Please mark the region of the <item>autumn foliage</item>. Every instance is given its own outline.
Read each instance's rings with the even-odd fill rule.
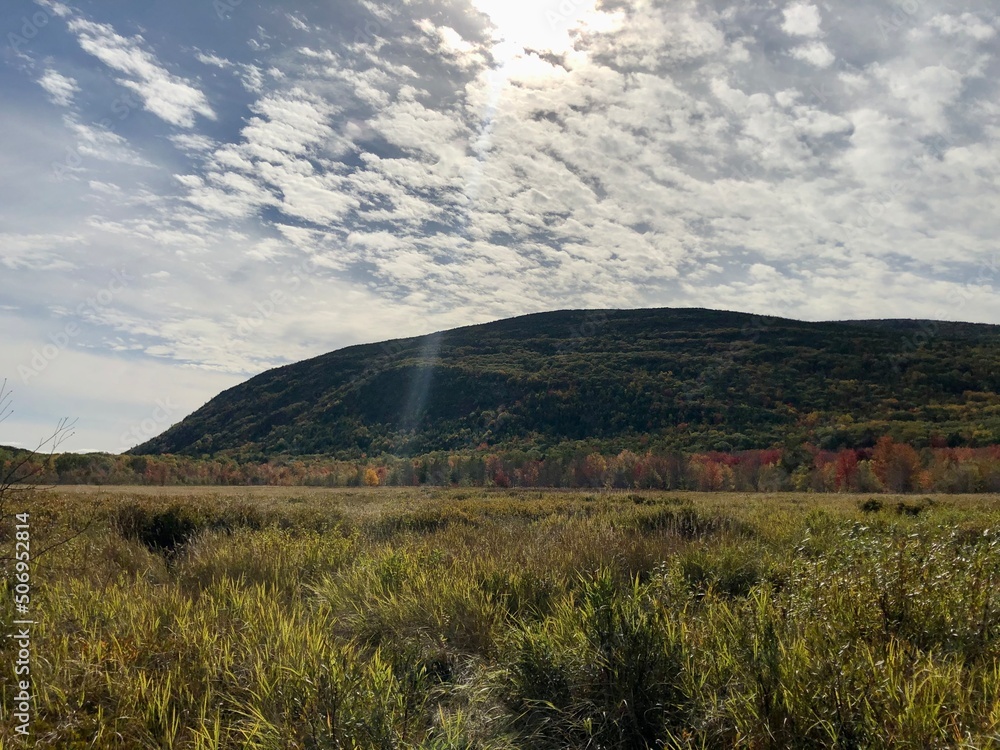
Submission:
[[[763,450],[695,453],[691,454],[623,451],[609,455],[583,447],[549,452],[501,451],[480,450],[469,453],[436,452],[410,458],[388,456],[350,461],[325,458],[279,459],[258,463],[219,459],[195,459],[171,455],[138,457],[102,454],[65,454],[31,459],[39,484],[178,485],[455,486],[694,490],[699,491],[930,492],[966,493],[1000,492],[1000,446],[977,448],[925,448],[919,451],[908,444],[884,436],[871,448],[829,451],[807,444]],[[0,448],[0,468],[14,461],[19,454]]]

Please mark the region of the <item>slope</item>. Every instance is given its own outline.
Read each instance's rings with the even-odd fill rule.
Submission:
[[[357,456],[383,453],[406,454],[488,447],[546,450],[573,441],[587,441],[609,450],[641,446],[691,450],[723,450],[762,447],[808,439],[828,448],[868,445],[885,432],[919,446],[938,440],[957,446],[1000,442],[1000,326],[920,321],[805,322],[714,310],[668,309],[565,311],[535,314],[411,338],[350,347],[266,372],[222,393],[163,434],[130,451],[134,454],[230,455],[256,459],[277,454]]]

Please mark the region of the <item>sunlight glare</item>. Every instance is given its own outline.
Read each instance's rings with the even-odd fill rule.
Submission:
[[[496,43],[493,51],[500,59],[507,60],[522,53],[526,49],[561,54],[572,51],[574,47],[573,30],[580,29],[600,31],[612,28],[619,16],[597,10],[598,0],[472,0],[473,6],[489,17],[496,29]]]

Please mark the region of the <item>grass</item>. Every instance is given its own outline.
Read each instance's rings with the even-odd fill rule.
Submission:
[[[33,572],[34,747],[73,748],[797,748],[1000,748],[1000,496],[936,496],[932,499],[792,494],[599,493],[411,489],[327,490],[300,488],[62,488],[30,498],[34,547],[86,530],[36,561]],[[0,672],[0,749],[26,746],[12,731],[13,673]],[[14,618],[10,587],[0,601],[3,623]],[[14,663],[13,641],[2,639],[0,661]]]

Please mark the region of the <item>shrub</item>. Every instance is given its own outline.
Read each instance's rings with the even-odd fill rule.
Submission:
[[[859,503],[860,510],[865,513],[876,513],[882,511],[884,507],[884,503],[879,499],[873,497]]]
[[[647,533],[661,531],[675,534],[683,539],[692,540],[713,536],[726,532],[742,536],[749,536],[753,533],[748,526],[736,519],[719,515],[703,515],[692,507],[658,507],[638,506],[635,517],[635,526],[641,531]]]
[[[679,563],[682,574],[692,591],[704,594],[709,588],[728,597],[745,597],[765,576],[765,568],[760,556],[742,548],[723,547],[719,549],[709,550],[697,548],[680,556]]]
[[[927,511],[930,507],[934,505],[934,501],[930,498],[925,498],[914,503],[903,501],[896,502],[895,510],[898,515],[918,516]]]

